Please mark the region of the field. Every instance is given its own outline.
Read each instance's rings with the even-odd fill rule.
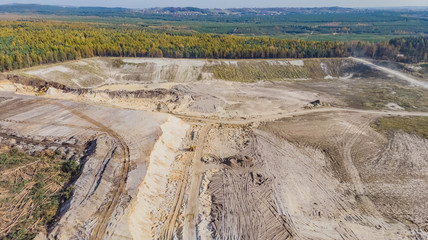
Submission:
[[[198,33],[231,34],[241,36],[268,36],[280,38],[316,41],[353,41],[358,40],[372,42],[380,42],[394,38],[407,36],[424,35],[428,34],[426,30],[428,26],[428,22],[417,18],[409,20],[406,18],[395,15],[379,19],[373,19],[373,13],[368,14],[359,14],[343,15],[327,14],[321,17],[314,15],[293,15],[289,17],[267,17],[263,16],[251,17],[224,17],[221,22],[216,18],[192,17],[194,18],[150,15],[139,18],[117,17],[89,17],[43,16],[43,19],[65,22],[77,22],[99,24],[106,27],[112,27],[123,26],[137,28],[153,32],[163,32],[175,34],[185,34],[185,35]]]
[[[374,42],[379,42],[403,36],[427,35],[428,23],[425,9],[355,9],[341,8],[295,9],[291,8],[263,9],[227,9],[219,10],[190,8],[180,9],[169,8],[159,9],[146,9],[141,11],[119,8],[68,8],[39,5],[23,5],[4,5],[0,11],[5,19],[16,19],[51,20],[65,22],[77,22],[97,24],[107,27],[116,28],[130,27],[153,32],[162,32],[187,35],[197,33],[229,34],[247,36],[268,36],[282,38],[316,41],[349,41],[356,40]]]

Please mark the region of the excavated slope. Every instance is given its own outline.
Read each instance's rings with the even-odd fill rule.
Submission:
[[[92,88],[115,84],[158,84],[172,82],[179,83],[194,82],[202,80],[227,80],[243,82],[255,82],[260,80],[323,79],[330,79],[342,77],[349,77],[360,72],[362,68],[368,68],[349,59],[316,59],[294,60],[281,59],[273,60],[212,60],[178,59],[134,58],[113,59],[109,58],[93,58],[59,64],[42,66],[16,71],[18,73],[43,79],[49,81],[61,83],[69,87]]]

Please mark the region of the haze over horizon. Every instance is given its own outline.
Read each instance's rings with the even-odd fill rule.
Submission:
[[[0,4],[11,4],[15,3],[22,4],[28,4],[32,3],[46,5],[69,6],[87,6],[137,8],[170,7],[188,7],[211,8],[248,8],[257,7],[261,8],[266,7],[329,7],[333,6],[344,7],[362,8],[369,7],[400,7],[404,6],[408,7],[413,6],[419,6],[421,7],[428,6],[428,1],[424,0],[408,0],[404,4],[402,0],[381,0],[377,1],[369,0],[350,1],[336,0],[327,0],[323,1],[313,0],[267,0],[263,1],[255,0],[242,0],[234,1],[222,0],[214,1],[180,0],[149,0],[142,2],[134,0],[112,1],[106,2],[103,0],[64,0],[60,1],[52,0],[16,0],[12,1],[4,0],[0,0]]]

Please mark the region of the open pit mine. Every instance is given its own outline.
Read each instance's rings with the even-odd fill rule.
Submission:
[[[67,191],[67,197],[60,199],[60,211],[51,213],[55,220],[38,230],[37,239],[264,239],[428,239],[428,141],[424,131],[428,133],[428,83],[409,72],[399,71],[377,63],[355,58],[289,60],[203,60],[124,58],[91,58],[82,60],[18,70],[0,75],[0,153],[25,154],[27,161],[15,167],[0,170],[0,231],[3,235],[24,221],[43,221],[43,215],[38,219],[29,218],[37,209],[37,198],[27,196],[54,196],[60,191]],[[74,173],[69,183],[49,180],[68,172]],[[9,190],[5,185],[10,182],[23,183],[19,190]],[[60,168],[48,168],[50,161],[58,161]],[[409,124],[400,127],[403,119],[415,127],[409,130]],[[43,184],[45,191],[43,195],[36,192]],[[45,178],[40,182],[41,172]]]

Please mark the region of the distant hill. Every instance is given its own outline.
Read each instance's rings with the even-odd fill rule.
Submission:
[[[0,13],[28,14],[56,15],[60,15],[61,16],[66,15],[89,16],[115,16],[132,15],[134,10],[123,8],[117,8],[95,7],[81,7],[59,6],[44,5],[32,4],[10,4],[6,5],[0,5]]]
[[[192,7],[172,7],[160,8],[138,9],[117,8],[97,7],[82,7],[60,6],[29,4],[9,4],[7,5],[0,5],[0,13],[29,14],[54,15],[65,16],[90,16],[113,17],[115,16],[128,17],[143,15],[239,15],[243,16],[248,15],[276,15],[299,14],[330,14],[335,13],[340,14],[376,11],[383,11],[380,9],[359,9],[335,7],[311,8],[243,8],[221,9],[204,9]]]

